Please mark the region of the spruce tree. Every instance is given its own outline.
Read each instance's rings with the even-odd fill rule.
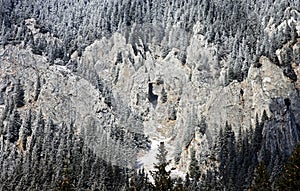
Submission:
[[[154,171],[152,171],[150,172],[154,180],[154,185],[152,185],[153,190],[156,191],[171,191],[173,188],[173,182],[170,175],[171,174],[171,170],[167,170],[166,168],[170,163],[170,161],[167,161],[167,154],[168,152],[165,147],[164,142],[160,142],[159,148],[158,149],[158,153],[156,157],[157,161],[158,159],[158,164],[154,164],[154,168],[158,170]]]
[[[71,191],[72,189],[71,183],[69,175],[69,169],[67,164],[66,163],[63,169],[63,174],[62,179],[59,186],[59,190],[62,191]]]
[[[189,168],[190,176],[193,180],[194,181],[198,181],[198,180],[200,177],[200,168],[198,162],[198,160],[196,158],[196,152],[197,151],[193,150],[191,152],[191,160]]]
[[[163,86],[161,93],[162,98],[161,96],[162,103],[166,103],[168,99],[167,92],[166,92],[164,87]]]
[[[17,108],[24,106],[25,104],[24,95],[25,93],[23,88],[21,87],[20,80],[17,80],[16,84],[14,86],[14,98],[16,107],[19,107]]]
[[[19,138],[19,133],[22,123],[22,119],[21,121],[20,115],[17,109],[15,108],[14,108],[10,117],[8,128],[7,136],[8,136],[9,141],[13,143],[17,141]]]
[[[258,118],[258,114],[256,114],[256,126],[254,131],[253,142],[253,147],[255,152],[258,152],[261,147],[261,145],[263,137],[262,133],[263,129],[263,124],[260,123]]]
[[[300,144],[298,144],[295,148],[292,154],[288,160],[284,168],[283,174],[279,177],[278,184],[278,189],[280,190],[299,191],[300,189]]]
[[[187,188],[191,185],[190,178],[190,176],[188,172],[185,177],[184,187]]]
[[[37,80],[36,84],[35,89],[34,101],[37,101],[41,90],[41,81],[39,80],[41,80],[39,75],[38,75],[36,80]]]
[[[174,191],[184,191],[183,181],[182,178],[178,177],[180,178],[177,178],[176,183],[174,187]]]
[[[149,186],[148,174],[147,173],[146,174],[144,169],[143,169],[136,171],[133,176],[132,178],[131,176],[130,185],[130,191],[134,191],[136,190],[141,191],[145,191],[150,189]]]
[[[251,191],[271,191],[271,184],[269,180],[270,178],[267,172],[266,167],[264,161],[262,161],[256,168],[253,183],[251,187]]]
[[[29,110],[28,112],[27,110],[26,116],[21,128],[20,138],[22,142],[22,146],[23,150],[26,150],[27,142],[27,137],[31,135],[32,133],[32,123],[31,125],[32,115],[31,110]]]

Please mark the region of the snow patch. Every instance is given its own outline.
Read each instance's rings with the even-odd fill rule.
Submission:
[[[263,83],[271,83],[271,78],[270,77],[266,77],[263,79]]]
[[[144,168],[145,172],[149,174],[150,174],[150,171],[154,171],[154,165],[157,161],[156,156],[158,152],[158,148],[160,144],[160,142],[164,142],[165,144],[166,149],[168,152],[167,159],[172,161],[171,162],[169,166],[168,165],[166,170],[170,170],[175,167],[175,165],[172,156],[173,151],[174,153],[175,148],[173,144],[172,143],[171,138],[166,138],[160,137],[160,139],[158,138],[154,138],[150,139],[151,141],[151,147],[149,151],[142,151],[142,152],[138,154],[138,162],[136,168],[140,169]],[[171,171],[171,176],[172,178],[176,178],[180,177],[184,180],[186,172],[181,171],[178,169],[176,169]],[[153,178],[150,175],[149,178],[150,182],[154,182]]]

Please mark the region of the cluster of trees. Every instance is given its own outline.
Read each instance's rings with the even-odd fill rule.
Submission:
[[[193,34],[193,26],[199,21],[202,26],[199,32],[205,36],[208,42],[216,45],[218,62],[224,60],[229,63],[225,81],[226,85],[234,80],[243,81],[251,64],[262,55],[266,56],[283,68],[283,73],[293,80],[298,80],[291,66],[292,61],[299,65],[300,49],[289,46],[280,54],[280,61],[274,52],[288,42],[292,44],[298,43],[295,23],[286,21],[291,17],[294,7],[300,7],[300,1],[264,0],[221,0],[168,0],[131,0],[109,1],[85,0],[72,1],[44,0],[33,1],[29,0],[2,0],[0,8],[0,45],[4,47],[8,44],[20,44],[31,48],[33,53],[46,56],[52,64],[66,64],[70,69],[91,82],[100,92],[108,106],[116,109],[115,113],[122,120],[132,120],[136,129],[132,130],[115,126],[109,128],[108,138],[101,138],[99,150],[106,150],[112,143],[125,149],[137,147],[146,149],[148,141],[143,134],[141,120],[138,116],[130,114],[130,108],[118,108],[118,99],[113,98],[110,84],[106,84],[95,71],[94,62],[80,67],[76,60],[71,60],[70,55],[76,51],[80,57],[83,50],[95,40],[104,37],[109,37],[116,32],[122,33],[137,55],[149,51],[148,47],[149,43],[160,44],[165,57],[172,48],[180,49],[179,57],[183,64],[186,62],[186,49]],[[93,144],[86,142],[85,135],[74,135],[74,125],[62,123],[54,124],[51,119],[44,119],[42,113],[24,109],[24,91],[20,82],[15,80],[11,96],[3,101],[5,108],[0,120],[0,165],[3,170],[0,177],[1,190],[24,189],[34,190],[64,188],[115,190],[194,190],[200,188],[204,190],[243,190],[251,187],[255,190],[260,183],[269,188],[278,186],[283,190],[289,186],[294,186],[290,181],[299,175],[290,170],[297,161],[297,149],[285,168],[290,174],[280,174],[295,142],[299,141],[299,130],[293,122],[290,110],[287,107],[288,123],[286,131],[276,127],[264,112],[260,123],[258,117],[255,129],[241,130],[237,138],[230,125],[226,124],[221,130],[210,161],[211,168],[206,173],[200,173],[199,161],[197,161],[196,151],[192,151],[190,171],[185,180],[173,180],[167,167],[166,152],[163,144],[160,145],[158,158],[159,163],[155,165],[156,171],[150,173],[155,182],[149,183],[147,174],[142,171],[136,173],[128,184],[129,169],[110,163],[113,156],[106,153],[100,156],[90,149]],[[35,101],[39,98],[40,84],[36,86]],[[274,25],[274,31],[267,30],[271,20]],[[122,61],[122,54],[118,54],[116,63]],[[163,102],[167,101],[167,96],[163,90]],[[106,132],[102,129],[97,132],[106,136]],[[171,119],[177,118],[171,109]],[[35,18],[32,24],[25,20]],[[263,177],[252,179],[253,175]],[[137,48],[142,42],[142,49]],[[90,129],[96,127],[92,123]],[[110,143],[107,139],[115,140]],[[33,24],[34,30],[29,26]]]
[[[291,17],[294,7],[300,7],[299,1],[283,1],[278,0],[258,1],[245,0],[241,1],[222,1],[216,0],[212,1],[204,0],[200,1],[194,0],[181,1],[177,0],[164,1],[158,0],[140,0],[104,1],[82,0],[74,2],[51,0],[33,2],[28,0],[21,1],[3,0],[0,12],[1,43],[4,47],[7,43],[17,44],[23,42],[31,47],[34,53],[46,55],[51,63],[60,58],[66,64],[69,60],[72,53],[77,50],[80,56],[84,48],[97,39],[104,37],[109,37],[115,32],[121,32],[138,55],[137,46],[142,42],[145,51],[147,51],[147,43],[156,43],[161,45],[164,50],[170,50],[175,47],[179,49],[183,58],[193,32],[193,26],[199,21],[203,27],[200,32],[208,41],[216,46],[218,61],[225,60],[229,62],[227,76],[225,80],[225,85],[235,80],[241,81],[247,74],[250,64],[257,62],[257,58],[262,55],[269,57],[273,62],[279,64],[275,51],[290,40],[295,43],[298,36],[294,22],[286,22]],[[298,49],[291,52],[290,56],[285,56],[282,66],[287,76],[295,81],[295,76],[290,66],[292,61],[299,63]],[[28,17],[36,19],[35,28],[42,34],[52,34],[47,38],[43,35],[36,35],[27,27],[25,21]],[[271,20],[275,26],[275,30],[269,33],[267,29]],[[277,27],[284,22],[284,27]]]
[[[126,167],[121,167],[94,152],[89,145],[83,131],[76,136],[76,129],[73,124],[68,125],[64,123],[59,124],[55,124],[51,118],[44,119],[42,111],[36,112],[30,109],[23,113],[23,118],[20,114],[20,107],[24,106],[24,97],[23,93],[16,93],[14,97],[7,98],[4,112],[0,120],[0,167],[2,172],[0,176],[0,190],[53,190],[66,189],[64,190],[81,189],[120,190],[124,189],[128,186],[127,173],[130,172]],[[18,83],[16,83],[15,88],[22,92],[18,87]]]
[[[270,180],[271,180],[271,178],[269,174],[265,165],[264,161],[261,161],[259,165],[256,167],[252,184],[250,190],[252,191],[259,190],[263,190],[270,191],[275,189],[276,190],[299,190],[300,183],[299,180],[300,172],[299,168],[300,162],[300,144],[298,144],[294,149],[293,153],[285,164],[283,170],[281,174],[277,180],[276,185],[272,184]]]
[[[55,122],[38,107],[32,107],[40,98],[40,92],[42,87],[40,76],[34,85],[33,100],[29,102],[23,81],[19,80],[19,76],[14,77],[10,76],[3,91],[4,99],[3,108],[0,118],[0,167],[2,171],[0,178],[0,190],[57,190],[61,189],[70,190],[84,189],[101,190],[128,190],[128,178],[135,163],[136,154],[137,148],[142,149],[147,149],[148,140],[141,131],[129,131],[128,129],[115,126],[111,127],[106,127],[98,126],[92,119],[86,126],[76,127],[73,122],[67,123],[63,121]],[[138,129],[141,124],[136,123]]]
[[[300,144],[296,143],[291,156],[284,153],[285,151],[269,153],[262,147],[266,147],[265,136],[262,129],[267,127],[264,123],[268,123],[269,119],[265,111],[264,111],[260,123],[257,116],[256,129],[249,128],[244,133],[241,129],[236,139],[236,137],[230,125],[226,123],[225,128],[221,130],[217,141],[213,149],[212,154],[205,163],[200,164],[197,159],[195,150],[191,151],[189,170],[186,175],[185,180],[170,177],[171,171],[168,167],[169,163],[166,159],[167,153],[163,141],[159,146],[157,158],[158,162],[154,167],[155,171],[150,172],[150,176],[142,170],[137,171],[131,178],[130,185],[130,190],[146,190],[144,191],[161,190],[189,191],[198,190],[254,190],[298,190],[300,185],[298,180],[300,173],[299,167],[300,153]],[[152,177],[154,181],[148,181]],[[279,156],[280,160],[276,160]]]
[[[282,99],[285,109],[283,123],[278,126],[274,125],[273,119],[268,117],[265,110],[260,119],[257,114],[255,129],[240,130],[236,136],[230,124],[226,123],[224,128],[221,128],[217,141],[213,147],[210,158],[203,164],[198,161],[197,151],[191,151],[191,161],[185,181],[180,178],[172,178],[166,149],[164,143],[160,143],[157,156],[158,162],[154,166],[155,170],[148,175],[142,170],[135,172],[125,165],[121,166],[116,165],[116,153],[125,151],[137,147],[143,148],[148,140],[138,131],[128,132],[117,127],[111,127],[109,135],[102,128],[97,128],[93,122],[85,129],[75,129],[74,125],[65,123],[55,124],[51,118],[44,119],[42,111],[37,112],[31,109],[25,110],[26,105],[23,87],[19,79],[14,81],[10,94],[5,97],[5,108],[0,119],[0,164],[3,172],[0,177],[1,189],[5,190],[24,189],[32,190],[49,189],[84,189],[117,190],[210,190],[244,190],[249,188],[255,190],[261,186],[271,189],[293,189],[299,186],[296,178],[299,174],[298,167],[300,146],[296,147],[292,156],[288,159],[294,147],[300,139],[300,129],[293,119],[289,99]],[[94,135],[95,143],[88,137],[92,132],[108,138],[100,138]],[[36,97],[39,93],[40,84],[36,83]],[[139,121],[135,117],[130,120]],[[203,133],[205,123],[203,118]],[[209,169],[206,171],[200,170],[204,168]],[[129,157],[136,157],[134,153]],[[103,153],[96,152],[95,149]],[[148,181],[152,177],[153,181]]]
[[[165,191],[183,191],[185,186],[186,187],[190,187],[190,183],[186,182],[186,185],[184,185],[183,179],[179,178],[175,178],[175,179],[171,177],[171,171],[174,170],[169,168],[170,161],[167,160],[167,156],[168,152],[165,147],[164,142],[161,142],[158,148],[158,152],[156,157],[157,161],[158,162],[154,164],[154,170],[149,172],[153,180],[151,181],[150,182],[150,178],[147,173],[145,173],[144,169],[139,170],[133,174],[130,180],[130,185],[129,190],[132,191],[160,191],[164,190]]]
[[[294,146],[297,145],[299,138],[299,127],[286,124],[279,127],[274,126],[271,119],[270,119],[264,110],[260,121],[257,115],[256,118],[256,128],[253,130],[252,126],[245,131],[239,130],[238,136],[236,136],[230,125],[226,123],[225,128],[220,130],[219,136],[214,148],[213,160],[215,163],[215,167],[207,172],[205,176],[200,178],[199,184],[205,185],[206,190],[220,189],[231,190],[244,190],[250,188],[250,187],[257,191],[255,184],[258,184],[261,179],[253,179],[253,176],[259,172],[263,176],[267,176],[268,181],[263,183],[269,186],[273,189],[277,187],[279,183],[278,183],[284,168],[284,166],[290,155]],[[280,131],[290,131],[295,133],[289,134],[283,133]]]

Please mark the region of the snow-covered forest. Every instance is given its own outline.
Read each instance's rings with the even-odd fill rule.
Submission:
[[[299,165],[300,117],[299,75],[300,49],[300,0],[294,0],[129,0],[0,0],[0,190],[178,190],[295,190],[299,184],[299,170],[293,173],[293,165]],[[150,161],[156,155],[158,160]]]

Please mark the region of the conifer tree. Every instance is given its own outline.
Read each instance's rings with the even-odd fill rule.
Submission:
[[[14,87],[14,91],[15,97],[14,96],[16,107],[21,107],[25,105],[24,94],[25,94],[24,90],[21,86],[20,84],[20,80],[17,80],[17,81]]]
[[[137,190],[140,191],[145,191],[150,189],[149,186],[149,182],[147,173],[145,173],[144,169],[141,169],[134,173],[134,174],[130,181],[130,190],[133,191]]]
[[[177,178],[176,183],[174,187],[174,191],[184,191],[183,182],[182,178],[178,177],[180,178]]]
[[[190,176],[188,172],[185,177],[184,187],[187,188],[191,185],[190,178]]]
[[[12,142],[16,142],[19,138],[19,133],[22,123],[22,119],[21,121],[20,115],[17,109],[15,108],[14,108],[10,117],[10,119],[8,127],[8,133],[7,131],[9,141]]]
[[[163,86],[161,93],[162,99],[161,97],[162,103],[166,103],[168,98],[167,93],[165,90],[165,89]]]
[[[262,139],[263,138],[262,134],[263,128],[263,124],[260,123],[258,118],[258,114],[256,114],[256,126],[254,132],[253,143],[254,151],[257,152],[258,152],[261,147]]]
[[[262,161],[256,168],[253,183],[251,187],[251,191],[271,191],[271,184],[269,180],[270,178],[267,172],[266,167],[264,161]]]
[[[35,85],[35,90],[34,101],[37,101],[41,90],[41,84],[40,77],[38,74],[37,78],[36,87]]]
[[[279,177],[278,184],[278,189],[281,190],[288,190],[299,191],[300,189],[300,144],[298,144],[295,148],[292,154],[288,160],[284,168],[283,174]]]
[[[29,110],[26,114],[26,116],[21,129],[20,138],[22,142],[22,147],[25,151],[26,150],[27,142],[27,137],[31,135],[32,133],[32,126],[31,122],[32,118],[31,110]]]
[[[72,189],[72,187],[69,175],[70,171],[69,173],[70,168],[69,170],[68,166],[67,162],[66,162],[63,168],[63,173],[61,174],[63,174],[61,182],[59,186],[59,190],[62,191],[71,191]]]
[[[189,168],[190,176],[194,181],[198,181],[198,180],[200,177],[200,168],[198,162],[198,160],[196,158],[196,152],[197,151],[193,150],[191,152],[191,160]]]
[[[161,190],[167,191],[171,191],[173,188],[173,182],[170,175],[171,174],[171,170],[167,170],[166,167],[169,165],[170,161],[167,161],[167,154],[168,152],[165,147],[164,142],[160,142],[159,148],[158,149],[158,153],[156,157],[157,161],[158,159],[158,164],[154,164],[154,168],[158,170],[154,171],[152,171],[150,172],[154,180],[154,185],[152,185],[153,190],[156,191],[163,191]]]

